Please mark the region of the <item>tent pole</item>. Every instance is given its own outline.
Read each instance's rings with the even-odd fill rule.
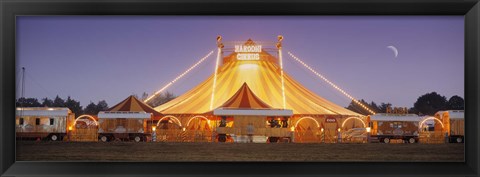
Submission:
[[[219,64],[219,63],[222,53],[223,44],[221,40],[222,40],[222,38],[219,34],[219,36],[217,36],[217,48],[218,46],[217,55],[215,69],[213,85],[212,84],[212,89],[210,105],[210,110],[213,110],[213,106],[215,90],[216,86],[217,75]]]
[[[283,40],[283,36],[282,35],[278,35],[278,41],[276,46],[278,50],[279,59],[281,71],[281,75],[282,93],[283,105],[283,109],[286,109],[285,89],[284,82],[284,74],[283,67],[282,50],[282,46],[281,41]]]

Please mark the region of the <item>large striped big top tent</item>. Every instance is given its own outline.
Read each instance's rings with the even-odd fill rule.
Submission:
[[[223,63],[218,69],[216,87],[213,100],[212,109],[210,109],[212,90],[213,90],[214,74],[192,89],[172,100],[154,109],[165,115],[202,114],[208,113],[219,107],[233,97],[236,92],[246,83],[253,93],[264,103],[275,109],[283,109],[283,102],[281,76],[281,72],[278,59],[266,51],[262,49],[259,60],[238,60],[236,51],[223,58]],[[285,72],[284,76],[285,96],[286,109],[292,110],[293,114],[302,115],[329,115],[352,116],[361,116],[361,115],[329,101],[316,94],[303,86],[289,75]],[[254,45],[255,43],[250,39],[243,45]]]

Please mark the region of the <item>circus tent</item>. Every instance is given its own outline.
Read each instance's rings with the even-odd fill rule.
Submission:
[[[123,111],[138,112],[142,112],[151,113],[154,115],[152,116],[158,117],[162,116],[162,114],[158,112],[148,105],[137,99],[135,96],[131,95],[124,100],[108,109],[107,111],[113,112],[118,111]]]
[[[215,93],[212,94],[214,78],[214,74],[192,89],[172,100],[155,108],[155,110],[163,114],[204,114],[210,112],[226,103],[245,83],[258,98],[264,103],[274,109],[284,109],[283,105],[283,101],[281,77],[281,71],[277,57],[262,49],[259,53],[260,60],[238,60],[236,57],[237,53],[233,52],[223,58],[223,64],[218,68]],[[330,115],[353,116],[361,116],[361,115],[329,101],[311,91],[303,86],[289,75],[285,73],[284,78],[285,102],[285,109],[293,110],[293,114],[312,115]],[[248,40],[244,45],[252,45],[256,44],[252,40]]]
[[[289,110],[279,109],[274,109],[270,106],[261,100],[254,94],[245,82],[240,89],[228,100],[222,105],[218,108],[214,110],[213,114],[216,115],[259,115],[280,116],[291,116],[293,111]]]

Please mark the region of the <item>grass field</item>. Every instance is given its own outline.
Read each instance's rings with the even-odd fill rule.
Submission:
[[[273,161],[403,161],[456,162],[464,160],[464,144],[348,144],[305,144],[287,143],[265,144],[223,143],[145,143],[123,142],[99,143],[101,142],[47,142],[19,141],[17,144],[17,161]]]

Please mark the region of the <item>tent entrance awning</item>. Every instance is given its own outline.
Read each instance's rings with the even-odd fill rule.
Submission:
[[[218,108],[213,111],[213,114],[217,116],[233,116],[237,115],[250,116],[291,116],[293,115],[293,111],[288,109],[234,109],[222,108]]]

